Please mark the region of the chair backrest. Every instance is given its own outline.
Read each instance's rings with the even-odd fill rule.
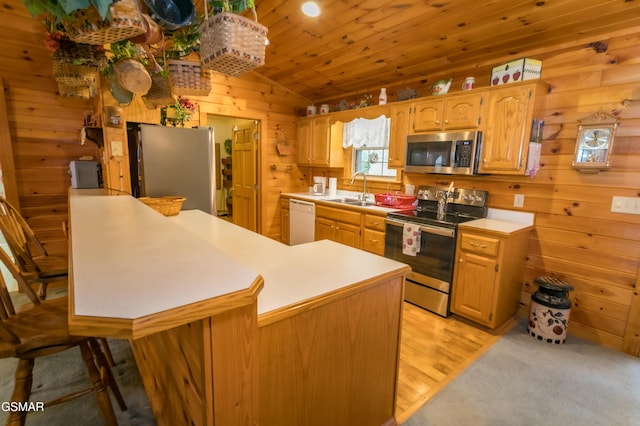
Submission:
[[[20,291],[25,294],[34,305],[40,305],[41,302],[34,290],[28,283],[24,273],[20,269],[13,258],[12,258],[4,250],[0,249],[0,260],[16,281]],[[0,307],[0,317],[4,318],[2,311],[6,311],[8,316],[15,313],[4,277],[0,272],[0,304],[4,305]]]
[[[4,276],[0,272],[0,340],[10,344],[19,344],[21,341],[20,337],[15,333],[13,329],[7,326],[3,321],[10,317],[16,315],[16,311],[5,281]],[[40,300],[32,289],[27,283],[18,267],[5,251],[0,249],[0,260],[5,266],[16,280],[20,289],[23,291],[34,305],[40,305]]]
[[[21,271],[26,272],[39,272],[39,268],[33,260],[32,256],[31,245],[37,248],[39,255],[47,256],[48,254],[46,250],[22,216],[5,198],[0,196],[0,229]]]

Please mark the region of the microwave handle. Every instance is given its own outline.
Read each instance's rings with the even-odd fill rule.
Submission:
[[[450,238],[454,238],[455,232],[453,229],[446,228],[442,228],[423,224],[419,226],[420,231],[423,232],[442,236]],[[406,222],[399,221],[387,218],[385,222],[389,225],[398,227],[402,227]]]

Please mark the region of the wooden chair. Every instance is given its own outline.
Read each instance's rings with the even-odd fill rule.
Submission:
[[[4,251],[0,249],[0,259],[11,273],[31,303],[16,309],[13,304],[4,279],[0,273],[0,358],[14,357],[19,359],[15,375],[15,383],[11,402],[28,402],[31,391],[33,369],[36,358],[60,352],[78,346],[88,372],[92,387],[63,396],[44,405],[48,407],[93,392],[107,425],[118,425],[107,389],[111,389],[121,409],[126,410],[126,405],[109,366],[99,345],[94,338],[70,335],[68,331],[68,299],[64,297],[45,301],[41,301],[19,272],[15,264]],[[6,425],[24,425],[27,411],[11,411]]]
[[[0,196],[0,229],[21,271],[28,282],[39,284],[39,296],[42,300],[46,299],[47,285],[51,282],[66,279],[68,272],[68,258],[64,256],[54,256],[50,255],[20,213],[4,198]]]

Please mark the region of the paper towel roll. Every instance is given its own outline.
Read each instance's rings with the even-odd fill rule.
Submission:
[[[414,195],[415,190],[415,186],[414,185],[406,184],[405,187],[405,194],[408,195]]]
[[[330,196],[335,196],[337,193],[337,178],[333,177],[332,177],[330,178],[329,179],[329,192],[328,190]]]

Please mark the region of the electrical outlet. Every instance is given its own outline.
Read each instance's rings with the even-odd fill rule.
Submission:
[[[614,196],[612,199],[611,212],[633,214],[640,214],[640,198],[636,197],[628,197]]]
[[[111,153],[112,157],[122,157],[123,155],[123,145],[121,141],[111,141]]]
[[[525,194],[515,194],[514,197],[514,207],[522,208],[524,205]]]

